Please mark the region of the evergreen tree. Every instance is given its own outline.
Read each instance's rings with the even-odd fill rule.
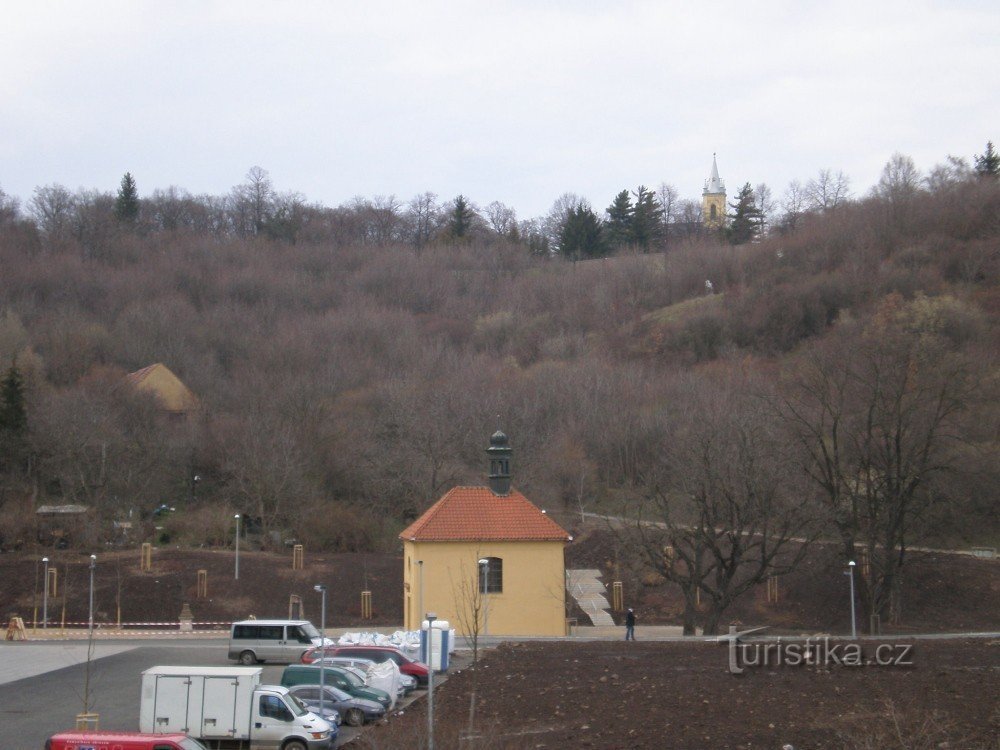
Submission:
[[[631,228],[632,242],[647,253],[658,241],[661,234],[661,207],[654,192],[650,191],[644,186],[639,186],[635,193],[636,201],[633,210]]]
[[[461,194],[454,199],[454,204],[449,219],[448,230],[450,237],[454,240],[461,240],[467,237],[472,229],[475,213],[466,198]]]
[[[735,203],[729,203],[734,212],[730,215],[730,221],[727,231],[728,241],[734,245],[740,245],[753,241],[759,234],[761,222],[761,215],[753,189],[750,183],[746,183],[737,194]]]
[[[981,177],[991,176],[995,178],[1000,177],[1000,156],[995,149],[992,141],[988,141],[985,152],[981,155],[975,155],[975,172]]]
[[[118,221],[125,223],[133,223],[138,219],[140,208],[139,197],[135,181],[130,173],[126,172],[122,179],[115,203],[115,214]]]
[[[600,257],[604,255],[606,244],[602,224],[596,214],[586,204],[568,210],[567,216],[560,233],[559,251],[568,258],[575,260]]]
[[[26,444],[27,426],[27,417],[24,378],[14,363],[9,369],[0,384],[0,471],[6,471],[19,464]]]
[[[628,190],[622,190],[615,198],[612,204],[606,209],[607,217],[605,224],[605,241],[613,250],[626,246],[632,242],[632,232],[633,210],[630,194]]]

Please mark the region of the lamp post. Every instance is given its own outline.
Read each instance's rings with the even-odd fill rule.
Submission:
[[[236,525],[235,542],[235,560],[234,579],[239,580],[239,551],[240,529],[240,514],[235,514]]]
[[[851,621],[851,627],[852,639],[856,639],[857,635],[856,630],[855,601],[854,572],[856,564],[854,560],[848,562],[848,570],[845,574],[849,576],[850,586],[850,599]]]
[[[479,565],[484,566],[484,571],[482,591],[484,600],[483,606],[484,614],[484,637],[488,637],[489,633],[488,627],[489,607],[489,558],[483,558],[478,560]]]
[[[47,609],[49,589],[49,580],[48,571],[49,557],[43,557],[44,571],[43,603],[43,629],[47,629]]]
[[[428,707],[428,750],[434,750],[433,698],[433,677],[434,673],[433,648],[433,623],[437,618],[435,613],[428,612],[425,617],[428,622]]]
[[[89,601],[88,638],[92,639],[93,635],[94,617],[93,613],[94,609],[94,578],[97,556],[93,554],[90,557],[90,578]]]
[[[313,589],[321,594],[321,619],[320,634],[321,638],[320,651],[320,681],[319,704],[319,714],[320,718],[324,718],[325,679],[325,661],[326,655],[325,651],[326,647],[325,640],[325,621],[326,595],[327,589],[325,585],[320,584],[316,584]]]
[[[417,560],[418,570],[418,583],[419,587],[418,600],[418,616],[424,612],[423,605],[423,590],[424,586],[423,573],[424,560]]]

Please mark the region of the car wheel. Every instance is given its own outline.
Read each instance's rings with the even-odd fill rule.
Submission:
[[[282,746],[282,750],[308,750],[307,746],[305,742],[301,740],[296,738],[291,740],[287,742]]]
[[[363,726],[365,719],[364,713],[361,709],[353,708],[348,710],[346,714],[345,720],[348,725],[354,727]]]
[[[255,654],[251,650],[246,650],[241,653],[239,657],[239,662],[246,666],[252,666],[256,664],[257,660]]]

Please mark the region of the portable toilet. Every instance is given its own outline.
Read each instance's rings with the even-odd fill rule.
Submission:
[[[420,643],[420,660],[427,664],[429,668],[439,672],[447,672],[449,660],[449,653],[451,649],[450,636],[451,632],[449,622],[445,620],[434,620],[433,628],[429,628],[429,621],[425,620],[421,622]],[[428,647],[432,644],[432,649]],[[431,651],[433,652],[431,660]]]

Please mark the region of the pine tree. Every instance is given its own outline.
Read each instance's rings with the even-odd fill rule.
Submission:
[[[570,209],[560,232],[559,252],[569,259],[576,260],[600,257],[604,255],[606,244],[601,221],[589,207],[585,205]]]
[[[24,378],[14,363],[9,369],[0,384],[0,471],[8,470],[19,464],[25,448],[27,431],[27,415]]]
[[[982,177],[991,176],[995,178],[1000,177],[1000,156],[995,149],[992,141],[988,141],[985,152],[981,155],[975,155],[975,172]]]
[[[736,202],[729,204],[733,211],[727,231],[729,242],[734,245],[740,245],[753,241],[758,235],[760,230],[761,216],[753,189],[747,182],[740,190],[736,197]]]
[[[464,196],[460,194],[456,197],[450,217],[448,230],[450,237],[454,240],[461,240],[467,237],[472,229],[475,213]]]
[[[613,250],[623,247],[633,242],[632,233],[633,209],[631,201],[631,196],[628,190],[622,190],[615,198],[613,202],[606,210],[608,218],[605,224],[605,241]]]
[[[133,223],[138,219],[140,208],[138,193],[135,181],[130,173],[126,172],[122,179],[115,203],[115,214],[120,223]]]
[[[633,209],[631,230],[632,242],[646,253],[657,243],[661,235],[661,207],[654,193],[641,184],[635,192],[636,201]]]

